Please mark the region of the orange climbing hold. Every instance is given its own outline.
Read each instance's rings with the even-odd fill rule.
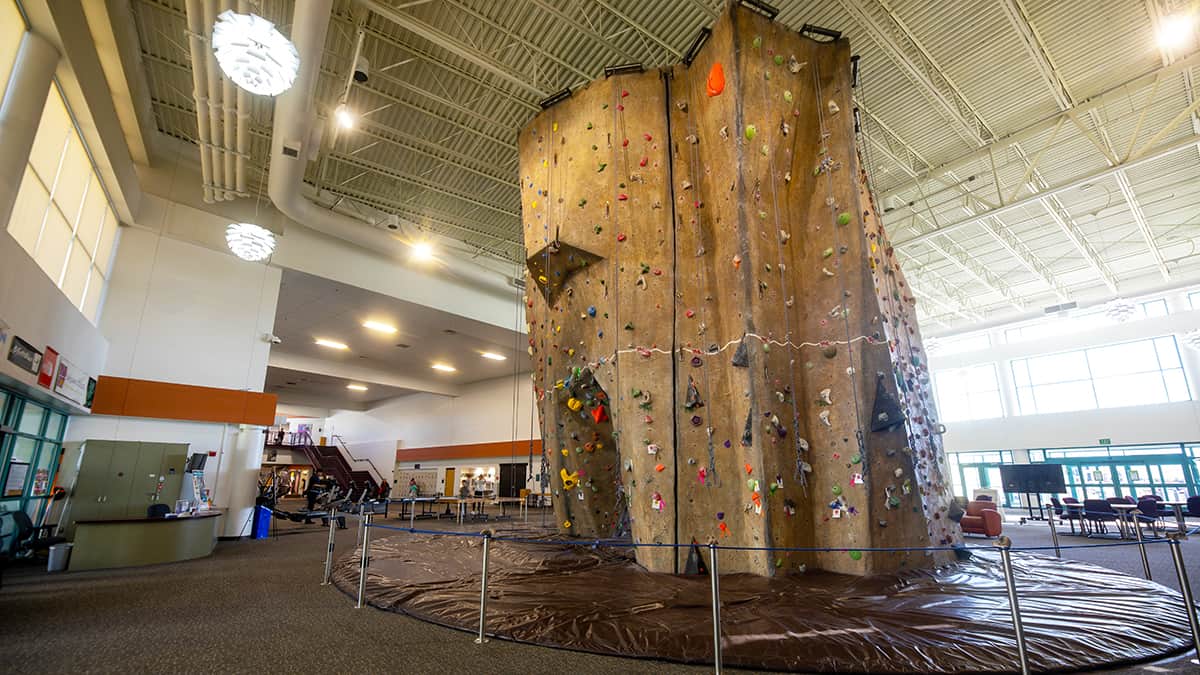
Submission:
[[[706,84],[706,94],[711,97],[720,95],[723,91],[725,87],[725,78],[723,68],[719,62],[713,64],[708,76]]]

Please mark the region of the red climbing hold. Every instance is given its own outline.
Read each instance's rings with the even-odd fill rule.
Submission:
[[[592,409],[591,414],[596,424],[600,424],[609,420],[605,407],[602,405]]]
[[[618,201],[624,201],[628,200],[628,195],[624,193],[619,193],[617,197]]]
[[[720,95],[723,91],[725,87],[725,78],[723,68],[719,62],[712,65],[706,83],[706,94],[711,97]]]
[[[617,236],[617,241],[620,242],[624,242],[626,239],[626,235],[623,233],[619,233]]]

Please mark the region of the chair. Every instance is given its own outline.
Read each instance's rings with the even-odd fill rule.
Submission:
[[[1075,535],[1075,522],[1081,518],[1078,509],[1068,508],[1070,505],[1079,503],[1074,498],[1066,497],[1062,502],[1056,497],[1051,497],[1051,501],[1054,515],[1061,520],[1066,520],[1071,528],[1071,533]]]
[[[1104,500],[1110,504],[1136,504],[1136,501],[1132,497],[1128,496],[1122,496],[1118,497],[1109,497]]]
[[[158,519],[165,518],[170,511],[170,509],[166,504],[160,503],[156,503],[150,505],[147,509],[147,518],[154,519]]]
[[[996,537],[1002,533],[1002,518],[994,503],[990,501],[974,500],[967,504],[966,513],[962,517],[960,523],[964,533],[979,534],[988,537]]]
[[[1200,518],[1200,496],[1189,496],[1187,499],[1187,504],[1185,514],[1187,516]]]
[[[1165,528],[1165,520],[1166,512],[1159,506],[1158,501],[1151,498],[1145,498],[1138,501],[1138,511],[1142,514],[1136,518],[1138,524],[1144,524],[1150,526],[1151,533],[1156,535],[1159,529]]]
[[[26,556],[31,555],[41,550],[48,550],[50,546],[65,542],[67,538],[59,536],[46,536],[47,532],[56,526],[46,525],[39,527],[34,527],[28,515],[23,511],[11,511],[0,515],[11,519],[13,524],[11,530],[3,527],[0,531],[7,531],[8,534],[0,535],[0,553],[11,557]]]
[[[1158,501],[1163,501],[1162,497],[1158,495],[1152,494],[1143,495],[1138,497],[1138,501],[1144,500],[1148,499]]]
[[[1101,499],[1085,499],[1083,503],[1084,505],[1084,520],[1093,526],[1094,529],[1102,533],[1107,533],[1107,528],[1106,524],[1110,522],[1116,522],[1117,518],[1115,511],[1112,508],[1110,499],[1120,500],[1116,503],[1124,503],[1124,499],[1120,498],[1109,498],[1109,500]]]

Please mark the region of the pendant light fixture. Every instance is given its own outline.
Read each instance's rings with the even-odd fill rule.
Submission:
[[[289,89],[295,80],[301,62],[295,45],[280,33],[271,22],[255,14],[241,14],[228,10],[220,14],[212,29],[212,46],[217,61],[225,75],[239,87],[255,94],[270,96],[276,96]]]
[[[226,242],[231,251],[238,257],[247,261],[256,262],[264,260],[270,256],[275,249],[276,243],[274,233],[260,226],[250,223],[231,223],[226,230]]]

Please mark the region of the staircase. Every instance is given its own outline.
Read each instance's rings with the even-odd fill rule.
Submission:
[[[301,449],[316,471],[321,471],[330,476],[347,492],[353,492],[355,488],[368,487],[368,495],[376,495],[385,478],[375,465],[369,460],[355,458],[340,437],[334,436],[336,445],[314,445],[310,436],[305,435],[297,438],[296,444],[290,447]]]

